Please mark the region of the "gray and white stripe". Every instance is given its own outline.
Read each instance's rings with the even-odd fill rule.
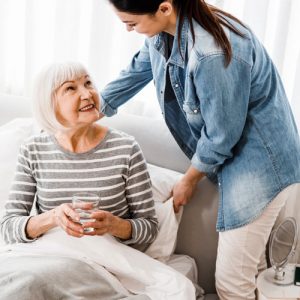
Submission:
[[[14,179],[5,208],[6,212],[0,223],[0,231],[7,243],[24,242],[31,241],[26,237],[25,226],[36,197],[38,212],[42,213],[52,209],[63,203],[71,203],[72,195],[77,192],[87,191],[95,193],[100,197],[102,205],[101,209],[108,211],[131,222],[132,226],[132,239],[123,242],[138,248],[143,248],[154,240],[158,230],[157,221],[152,194],[151,183],[144,158],[139,146],[133,138],[121,132],[110,129],[104,139],[93,149],[85,153],[74,153],[66,151],[58,144],[53,136],[43,134],[30,138],[21,147]]]

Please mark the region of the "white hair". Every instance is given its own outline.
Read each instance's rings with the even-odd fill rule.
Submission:
[[[66,62],[64,63],[54,63],[46,66],[41,70],[36,79],[34,84],[32,97],[33,101],[33,112],[36,119],[40,126],[46,131],[53,134],[60,130],[66,129],[57,119],[55,111],[55,98],[57,89],[66,81],[73,80],[77,79],[84,75],[88,74],[87,70],[81,63],[75,62]]]

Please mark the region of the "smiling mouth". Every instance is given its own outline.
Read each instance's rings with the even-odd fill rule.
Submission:
[[[79,109],[80,112],[84,112],[89,111],[95,108],[95,105],[94,104],[90,104],[88,105],[87,105]]]

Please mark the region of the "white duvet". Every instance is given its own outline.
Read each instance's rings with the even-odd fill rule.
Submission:
[[[86,236],[82,238],[75,238],[67,235],[63,230],[57,228],[50,231],[32,243],[8,245],[1,247],[0,255],[15,256],[24,256],[29,255],[69,257],[78,259],[99,268],[99,272],[103,274],[106,269],[106,277],[115,289],[124,294],[144,294],[154,300],[164,299],[177,300],[187,299],[191,300],[195,299],[195,288],[191,281],[181,274],[170,267],[158,261],[139,251],[120,243],[114,238],[109,235],[101,236]]]
[[[154,300],[165,299],[195,299],[195,290],[193,284],[184,276],[170,267],[152,258],[156,258],[162,261],[167,261],[175,247],[180,215],[175,216],[173,209],[172,200],[166,201],[174,184],[181,175],[169,170],[150,165],[149,170],[153,186],[154,198],[156,202],[156,208],[159,221],[159,234],[147,251],[147,255],[120,243],[110,236],[96,237],[85,237],[80,239],[69,237],[61,230],[57,229],[50,231],[32,243],[3,246],[3,242],[0,233],[0,256],[13,256],[36,255],[59,256],[76,258],[97,267],[101,274],[105,273],[113,286],[118,288],[121,293],[145,294]],[[16,158],[20,144],[26,137],[34,132],[32,119],[17,119],[0,128],[1,139],[6,141],[6,147],[2,147],[0,153],[0,163],[1,167],[0,176],[1,180],[0,191],[0,218],[13,176]]]

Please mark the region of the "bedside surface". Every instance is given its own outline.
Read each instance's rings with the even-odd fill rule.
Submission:
[[[261,273],[258,277],[257,280],[257,291],[258,289],[259,298],[257,298],[262,300],[267,299],[295,299],[295,300],[300,298],[300,287],[296,286],[293,284],[285,286],[276,285],[276,284],[271,282],[271,280],[274,276],[275,272],[273,268],[269,268]]]

